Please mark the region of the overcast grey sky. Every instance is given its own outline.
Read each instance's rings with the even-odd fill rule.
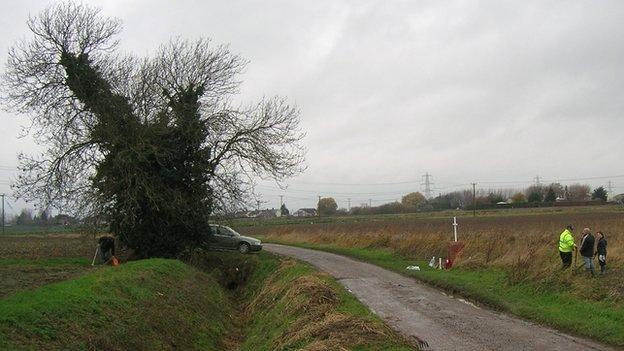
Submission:
[[[303,127],[306,133],[308,171],[290,182],[288,190],[279,190],[269,183],[258,187],[269,207],[278,205],[282,193],[289,208],[314,207],[316,195],[334,196],[342,208],[350,197],[354,206],[371,198],[374,204],[400,198],[401,194],[422,189],[420,182],[424,172],[432,173],[436,192],[452,190],[459,184],[478,182],[480,187],[509,187],[515,184],[491,182],[520,182],[527,185],[537,174],[546,181],[624,175],[622,137],[624,129],[624,42],[623,38],[624,2],[620,1],[291,1],[85,1],[101,7],[105,14],[123,19],[122,49],[140,55],[148,55],[171,37],[212,37],[215,43],[229,43],[233,51],[250,60],[241,97],[242,101],[254,101],[265,95],[285,95],[300,107]],[[17,152],[37,150],[31,138],[17,139],[20,127],[28,124],[28,117],[0,111],[0,191],[8,191],[7,180],[14,176]],[[0,60],[5,66],[7,49],[16,39],[27,36],[26,16],[42,11],[51,1],[4,1],[0,15]],[[616,192],[624,192],[624,177],[612,177]],[[608,178],[583,181],[594,186],[606,184]]]

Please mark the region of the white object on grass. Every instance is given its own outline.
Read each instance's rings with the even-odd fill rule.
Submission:
[[[442,259],[440,256],[439,261],[439,269],[440,269],[444,268],[442,266]]]
[[[453,217],[454,236],[454,241],[456,242],[458,241],[457,232],[457,228],[458,224],[456,218],[457,217]]]
[[[429,262],[429,266],[433,268],[435,268],[436,265],[435,260],[435,256],[433,256],[431,260]]]
[[[411,270],[420,271],[420,267],[418,266],[408,266],[407,265],[406,270]]]
[[[100,247],[99,243],[96,247],[96,250],[93,258],[92,265],[93,267]]]

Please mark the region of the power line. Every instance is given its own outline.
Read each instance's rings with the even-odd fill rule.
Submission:
[[[299,181],[294,180],[294,181],[289,182],[295,184],[318,185],[341,186],[376,186],[399,185],[422,183],[422,179],[420,180],[413,180],[393,182],[363,183],[351,183],[329,182],[321,182]],[[624,174],[618,175],[611,175],[561,179],[554,179],[546,181],[541,177],[538,176],[541,184],[551,182],[565,182],[589,180],[596,180],[614,178],[624,178]],[[531,180],[499,181],[481,180],[477,179],[476,181],[480,184],[529,184],[534,183],[536,179]],[[452,187],[464,185],[464,184],[450,185],[447,187]],[[472,183],[465,183],[465,185],[469,185]]]
[[[293,181],[293,183],[303,184],[310,185],[319,185],[342,186],[376,186],[395,185],[399,185],[419,183],[421,180],[409,180],[411,181],[394,182],[372,183],[344,183],[322,182],[315,182],[297,181]]]
[[[404,193],[407,191],[411,191],[411,189],[400,191],[399,190],[395,191],[381,192],[338,192],[330,190],[323,190],[323,192],[331,193],[337,195],[365,195],[369,196],[378,195],[399,195]],[[284,189],[267,186],[259,185],[257,187],[267,190],[270,190],[284,192],[284,191],[298,193],[305,193],[307,194],[315,191],[300,189],[292,189],[288,188]]]
[[[367,202],[370,206],[371,202],[394,201],[396,197],[413,191],[413,188],[409,189],[399,189],[384,191],[373,191],[369,192],[357,191],[345,191],[313,188],[308,190],[304,189],[294,189],[286,187],[278,187],[261,184],[256,185],[262,189],[268,189],[269,193],[264,195],[273,196],[284,196],[284,191],[290,199],[305,201],[312,200],[316,197],[313,193],[325,193],[332,196],[337,200],[349,202],[358,201]],[[475,183],[479,183],[481,190],[512,189],[519,187],[525,187],[532,184],[548,184],[550,181],[545,180],[539,175],[531,180],[511,181],[475,181]],[[567,182],[616,178],[624,178],[624,175],[613,175],[609,176],[602,176],[556,179],[552,182]],[[430,196],[434,192],[431,180],[431,175],[427,172],[423,177],[425,182],[420,184],[425,185],[425,193]],[[437,187],[436,190],[459,188],[469,188],[473,183],[460,183]],[[301,184],[305,183],[310,184],[327,184],[364,185],[365,183],[353,183],[293,182]],[[413,182],[386,182],[382,183],[367,183],[373,185],[383,185],[410,184]],[[426,191],[427,178],[429,178],[429,189],[430,193]],[[376,199],[376,197],[394,197],[386,199]],[[618,190],[614,187],[609,190],[612,193]],[[295,196],[290,195],[292,192]]]

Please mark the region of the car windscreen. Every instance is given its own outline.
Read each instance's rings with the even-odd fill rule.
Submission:
[[[219,230],[220,234],[224,235],[239,236],[239,234],[235,232],[235,231],[228,227],[222,227],[224,226],[220,227],[219,226]]]

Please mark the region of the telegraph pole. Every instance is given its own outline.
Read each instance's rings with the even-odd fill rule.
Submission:
[[[372,199],[369,199],[369,208],[372,208]]]
[[[318,198],[317,209],[317,215],[320,219],[321,215],[320,206],[321,205],[320,200],[321,202],[321,197],[319,194]]]
[[[535,179],[534,177],[535,183],[535,184],[537,187],[541,186],[540,176],[538,175],[536,175]]]
[[[4,236],[5,232],[5,210],[4,206],[5,200],[5,194],[1,194],[2,200],[2,233]]]
[[[351,198],[346,199],[348,200],[348,210],[350,213],[351,205]]]
[[[472,183],[473,189],[473,217],[476,217],[476,183]]]
[[[609,180],[607,184],[608,194],[608,198],[606,199],[608,199],[613,196],[613,185],[611,180]]]

